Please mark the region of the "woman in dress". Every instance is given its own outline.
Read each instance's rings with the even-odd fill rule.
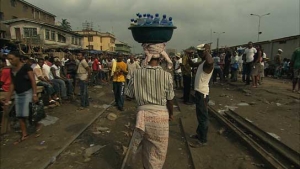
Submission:
[[[38,101],[37,92],[37,87],[32,68],[27,64],[24,64],[21,59],[21,55],[17,52],[10,52],[8,55],[8,59],[12,66],[11,74],[11,78],[12,82],[10,85],[10,88],[7,94],[6,100],[5,101],[5,105],[9,105],[10,103],[11,97],[13,93],[14,95],[16,111],[16,116],[19,120],[20,126],[22,133],[22,134],[21,138],[17,140],[14,144],[17,144],[27,139],[28,135],[26,127],[26,120],[29,116],[29,105],[31,102],[35,103]]]

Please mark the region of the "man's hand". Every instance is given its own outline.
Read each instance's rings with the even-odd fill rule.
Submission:
[[[174,119],[173,115],[169,115],[169,121],[173,121]]]

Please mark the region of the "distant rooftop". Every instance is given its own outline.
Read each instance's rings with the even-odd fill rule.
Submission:
[[[54,17],[57,17],[55,15],[40,8],[24,0],[17,0],[23,3],[36,9],[45,13]]]

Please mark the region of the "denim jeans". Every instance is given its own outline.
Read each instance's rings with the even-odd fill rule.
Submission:
[[[113,82],[113,88],[115,99],[116,104],[118,108],[123,108],[124,104],[124,97],[123,99],[124,93],[124,82]]]
[[[249,62],[245,64],[245,70],[246,80],[246,84],[250,84],[250,79],[252,67],[252,62]]]
[[[60,79],[55,79],[51,80],[53,84],[55,84],[59,87],[59,91],[56,92],[60,93],[60,95],[63,99],[64,98],[67,96],[66,86],[64,81]]]
[[[80,93],[81,107],[87,107],[89,106],[89,102],[88,89],[88,82],[81,80],[79,80],[80,89]]]
[[[217,76],[221,77],[220,78],[220,82],[223,82],[223,72],[221,68],[214,68],[213,74],[212,77],[213,83],[217,81]]]
[[[184,102],[188,102],[190,97],[191,81],[191,76],[185,75],[183,75],[183,88],[184,86],[183,93],[183,100]]]
[[[195,93],[196,112],[196,114],[198,122],[198,126],[196,132],[198,136],[200,142],[205,143],[207,142],[207,136],[209,119],[208,118],[208,108],[209,96],[207,95],[206,94],[206,98],[204,94],[203,94],[197,91]]]
[[[55,91],[52,85],[46,82],[40,81],[37,83],[37,86],[43,86],[45,89],[48,95],[50,95],[50,96],[54,94],[55,92]]]
[[[64,80],[67,90],[67,96],[73,96],[74,91],[73,80],[71,79],[68,79]]]

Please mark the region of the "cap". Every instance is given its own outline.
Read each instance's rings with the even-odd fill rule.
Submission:
[[[179,52],[175,54],[175,56],[181,58],[181,52],[180,54]]]
[[[278,51],[283,52],[283,50],[282,49],[278,49]]]
[[[205,44],[201,44],[197,46],[197,50],[204,50],[204,48]]]

